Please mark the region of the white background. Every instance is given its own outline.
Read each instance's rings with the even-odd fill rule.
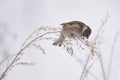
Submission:
[[[120,17],[120,1],[118,0],[0,0],[0,24],[5,24],[6,27],[17,36],[16,40],[12,42],[11,38],[5,38],[5,42],[4,42],[6,45],[5,49],[8,49],[11,54],[15,54],[19,49],[23,41],[36,29],[42,26],[57,27],[61,27],[60,25],[61,23],[76,20],[82,21],[89,25],[93,31],[90,40],[92,40],[94,35],[95,35],[96,31],[101,24],[101,19],[105,17],[106,13],[108,13],[110,17],[109,18],[107,23],[105,26],[103,36],[101,40],[101,50],[103,59],[103,63],[105,68],[106,75],[107,71],[109,59],[113,41],[117,32],[120,30],[120,21],[119,23]],[[43,55],[44,54],[39,54],[30,48],[28,52],[26,52],[26,56],[28,53],[28,57],[24,57],[31,61],[36,62],[36,65],[32,66],[17,66],[11,71],[10,71],[5,79],[8,80],[79,80],[80,76],[83,66],[82,66],[77,62],[75,58],[72,57],[62,50],[61,48],[52,46],[50,42],[49,41],[44,44],[44,45],[48,44],[48,47],[49,51],[47,54]],[[110,80],[119,80],[120,78],[120,68],[119,70],[120,65],[120,61],[119,57],[120,55],[119,45],[120,43],[118,41],[120,40],[117,40],[114,52],[112,68],[110,78]],[[101,80],[103,79],[101,71],[99,65],[100,67],[99,61],[97,61],[92,68],[92,73],[99,79],[97,80]],[[5,33],[7,37],[9,33]],[[93,80],[93,78],[89,78],[89,80]],[[4,27],[4,25],[0,26],[0,27]],[[80,55],[82,54],[81,52]]]

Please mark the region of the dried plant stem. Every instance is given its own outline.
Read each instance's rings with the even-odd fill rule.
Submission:
[[[87,60],[86,64],[85,65],[81,75],[80,80],[84,80],[86,76],[85,77],[86,74],[88,65],[91,58],[91,54],[89,54]]]
[[[100,54],[99,59],[102,71],[103,77],[104,80],[108,80],[107,79],[105,72],[104,66],[103,63],[102,56]]]
[[[37,37],[31,41],[24,47],[19,51],[12,61],[8,66],[5,71],[4,71],[0,77],[0,80],[2,80],[5,76],[9,70],[13,65],[21,53],[29,46],[34,42],[44,36],[48,34],[55,33],[59,32],[57,31],[53,31],[55,32],[47,32]]]
[[[109,14],[107,13],[104,19],[100,20],[102,21],[102,24],[100,25],[97,33],[94,40],[94,42],[95,44],[98,38],[99,38],[103,28],[107,22],[109,17]]]
[[[116,34],[114,39],[113,42],[111,51],[109,61],[108,67],[107,78],[109,80],[111,72],[112,64],[114,52],[115,47],[117,40],[119,37],[118,37],[120,34],[120,29]]]
[[[98,54],[95,49],[96,49],[96,43],[99,38],[103,28],[107,22],[108,18],[109,18],[109,14],[107,12],[107,16],[106,14],[105,19],[102,20],[102,24],[101,24],[95,37],[93,42],[87,41],[87,46],[90,47],[90,53],[87,59],[87,61],[84,67],[81,75],[80,80],[85,80],[86,75],[87,75],[89,70],[92,66],[94,64],[89,65],[90,61],[94,58],[95,53],[97,54],[95,55],[99,58]],[[101,66],[104,78],[104,80],[106,80],[106,77],[104,68],[103,64],[101,60],[101,59],[100,57]],[[85,42],[85,44],[86,44],[86,43]]]
[[[80,64],[84,67],[84,65],[80,59],[79,61],[79,58],[75,55],[73,55]],[[93,73],[89,72],[88,72],[90,76],[94,78],[94,80],[98,80],[98,79]]]

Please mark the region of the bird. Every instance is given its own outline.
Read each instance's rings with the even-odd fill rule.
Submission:
[[[88,39],[92,32],[91,28],[87,25],[84,23],[80,21],[69,21],[71,22],[67,22],[60,24],[63,26],[60,32],[60,36],[59,37],[53,44],[53,45],[57,45],[61,46],[65,39],[66,38],[73,38],[84,39],[84,38]]]

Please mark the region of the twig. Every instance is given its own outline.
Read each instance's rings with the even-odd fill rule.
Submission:
[[[109,14],[107,13],[104,19],[100,20],[102,21],[102,23],[99,27],[96,35],[93,42],[95,43],[93,44],[95,44],[98,38],[99,38],[103,28],[107,22],[109,17]]]
[[[0,80],[2,80],[6,74],[13,65],[17,59],[20,54],[30,45],[37,40],[44,36],[48,34],[55,33],[57,33],[57,31],[53,31],[55,32],[47,32],[37,37],[31,41],[18,52],[15,57],[12,61],[7,68],[0,77]]]
[[[102,57],[100,53],[99,58],[99,59],[102,71],[103,77],[104,80],[107,80],[107,77],[106,76],[104,67]]]
[[[87,59],[87,61],[83,69],[80,80],[84,80],[86,76],[88,73],[88,72],[92,65],[89,66],[90,58],[92,60],[94,56],[95,52],[97,57],[97,53],[95,49],[96,49],[96,43],[99,38],[103,28],[107,22],[107,21],[109,17],[108,12],[107,15],[106,15],[104,20],[102,20],[102,24],[101,24],[95,37],[93,42],[88,42],[87,40],[87,44],[89,44],[86,46],[90,47],[90,53]],[[105,74],[103,74],[105,77],[106,79],[105,70],[104,72],[104,68],[105,67],[101,66],[102,68],[102,72]],[[86,42],[85,43],[86,45]],[[99,56],[98,55],[98,57],[99,57]],[[88,67],[88,68],[87,69],[87,67]]]
[[[89,63],[91,56],[91,55],[90,53],[87,59],[87,61],[85,65],[81,75],[80,80],[84,80],[86,76],[84,76],[88,73],[86,73],[87,71],[87,67]]]
[[[116,34],[114,39],[113,42],[111,51],[109,61],[108,68],[108,72],[107,75],[108,73],[107,78],[109,80],[111,72],[112,64],[113,58],[115,47],[116,44],[119,37],[118,37],[120,34],[120,29]]]
[[[84,65],[80,59],[75,55],[73,55],[78,62],[84,67]],[[93,73],[89,72],[88,72],[90,76],[94,78],[94,80],[98,80],[98,79]]]

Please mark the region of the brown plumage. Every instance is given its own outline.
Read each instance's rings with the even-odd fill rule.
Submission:
[[[57,45],[57,43],[60,47],[65,39],[66,38],[76,38],[81,39],[85,37],[88,39],[92,31],[91,30],[89,26],[88,26],[84,23],[80,21],[72,21],[70,22],[63,23],[60,25],[63,25],[63,28],[62,28],[60,36],[57,41],[54,42],[53,45]]]

